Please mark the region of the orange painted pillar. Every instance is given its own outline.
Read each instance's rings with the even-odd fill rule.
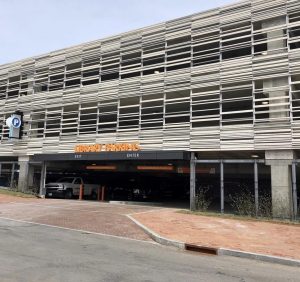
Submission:
[[[84,185],[82,184],[80,184],[79,196],[79,200],[82,200],[83,199],[84,191]]]
[[[102,186],[102,188],[101,193],[102,191],[101,196],[101,201],[104,201],[105,193],[105,186]]]

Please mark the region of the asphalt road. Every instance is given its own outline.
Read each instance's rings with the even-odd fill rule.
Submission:
[[[53,281],[73,282],[80,281],[86,282],[93,281],[148,281],[189,281],[296,281],[300,281],[300,269],[293,267],[278,265],[231,257],[222,257],[208,256],[185,252],[160,246],[151,242],[146,242],[87,233],[8,220],[0,218],[0,281],[40,282]]]

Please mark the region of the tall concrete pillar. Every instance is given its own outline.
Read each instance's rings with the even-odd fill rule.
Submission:
[[[34,171],[32,167],[30,167],[29,162],[29,156],[20,156],[18,160],[19,166],[19,173],[18,186],[18,190],[24,192],[28,191],[29,186],[31,186],[33,181],[33,173]]]
[[[293,210],[292,199],[292,188],[291,169],[291,165],[294,158],[294,154],[292,150],[282,150],[278,151],[266,151],[265,153],[266,165],[271,165],[271,171],[272,207],[273,217],[278,218],[291,218]]]

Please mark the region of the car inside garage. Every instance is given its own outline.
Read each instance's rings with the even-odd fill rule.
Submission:
[[[84,155],[82,159],[78,158],[71,160],[43,160],[45,167],[44,185],[45,189],[44,193],[47,197],[58,196],[65,197],[66,194],[49,193],[46,190],[55,183],[59,183],[62,178],[66,181],[81,184],[85,187],[93,185],[95,188],[93,193],[83,194],[84,199],[103,199],[107,201],[124,201],[149,203],[172,206],[189,207],[189,198],[190,164],[188,159],[176,159],[176,157],[169,152],[170,159],[149,159],[149,158],[129,160],[114,159],[110,160],[106,158],[105,160],[91,159],[91,154]],[[78,198],[79,193],[75,192],[72,198]],[[109,155],[116,157],[117,153],[112,153]],[[75,189],[80,189],[78,184]],[[78,180],[82,178],[82,183]],[[41,171],[40,175],[44,174]],[[99,196],[99,193],[104,194]],[[84,159],[85,157],[90,159]]]

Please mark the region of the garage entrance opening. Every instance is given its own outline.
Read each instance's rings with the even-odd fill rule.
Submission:
[[[189,161],[154,161],[82,161],[58,162],[47,162],[46,183],[46,188],[49,187],[49,183],[62,182],[61,177],[65,182],[68,177],[70,182],[75,177],[82,179],[86,186],[101,187],[105,186],[105,201],[124,201],[161,204],[164,206],[169,206],[189,208],[189,190],[190,180]],[[99,194],[98,189],[95,188],[95,192]],[[47,196],[50,194],[45,191]],[[84,197],[87,199],[92,197]],[[63,194],[60,196],[67,196]]]

